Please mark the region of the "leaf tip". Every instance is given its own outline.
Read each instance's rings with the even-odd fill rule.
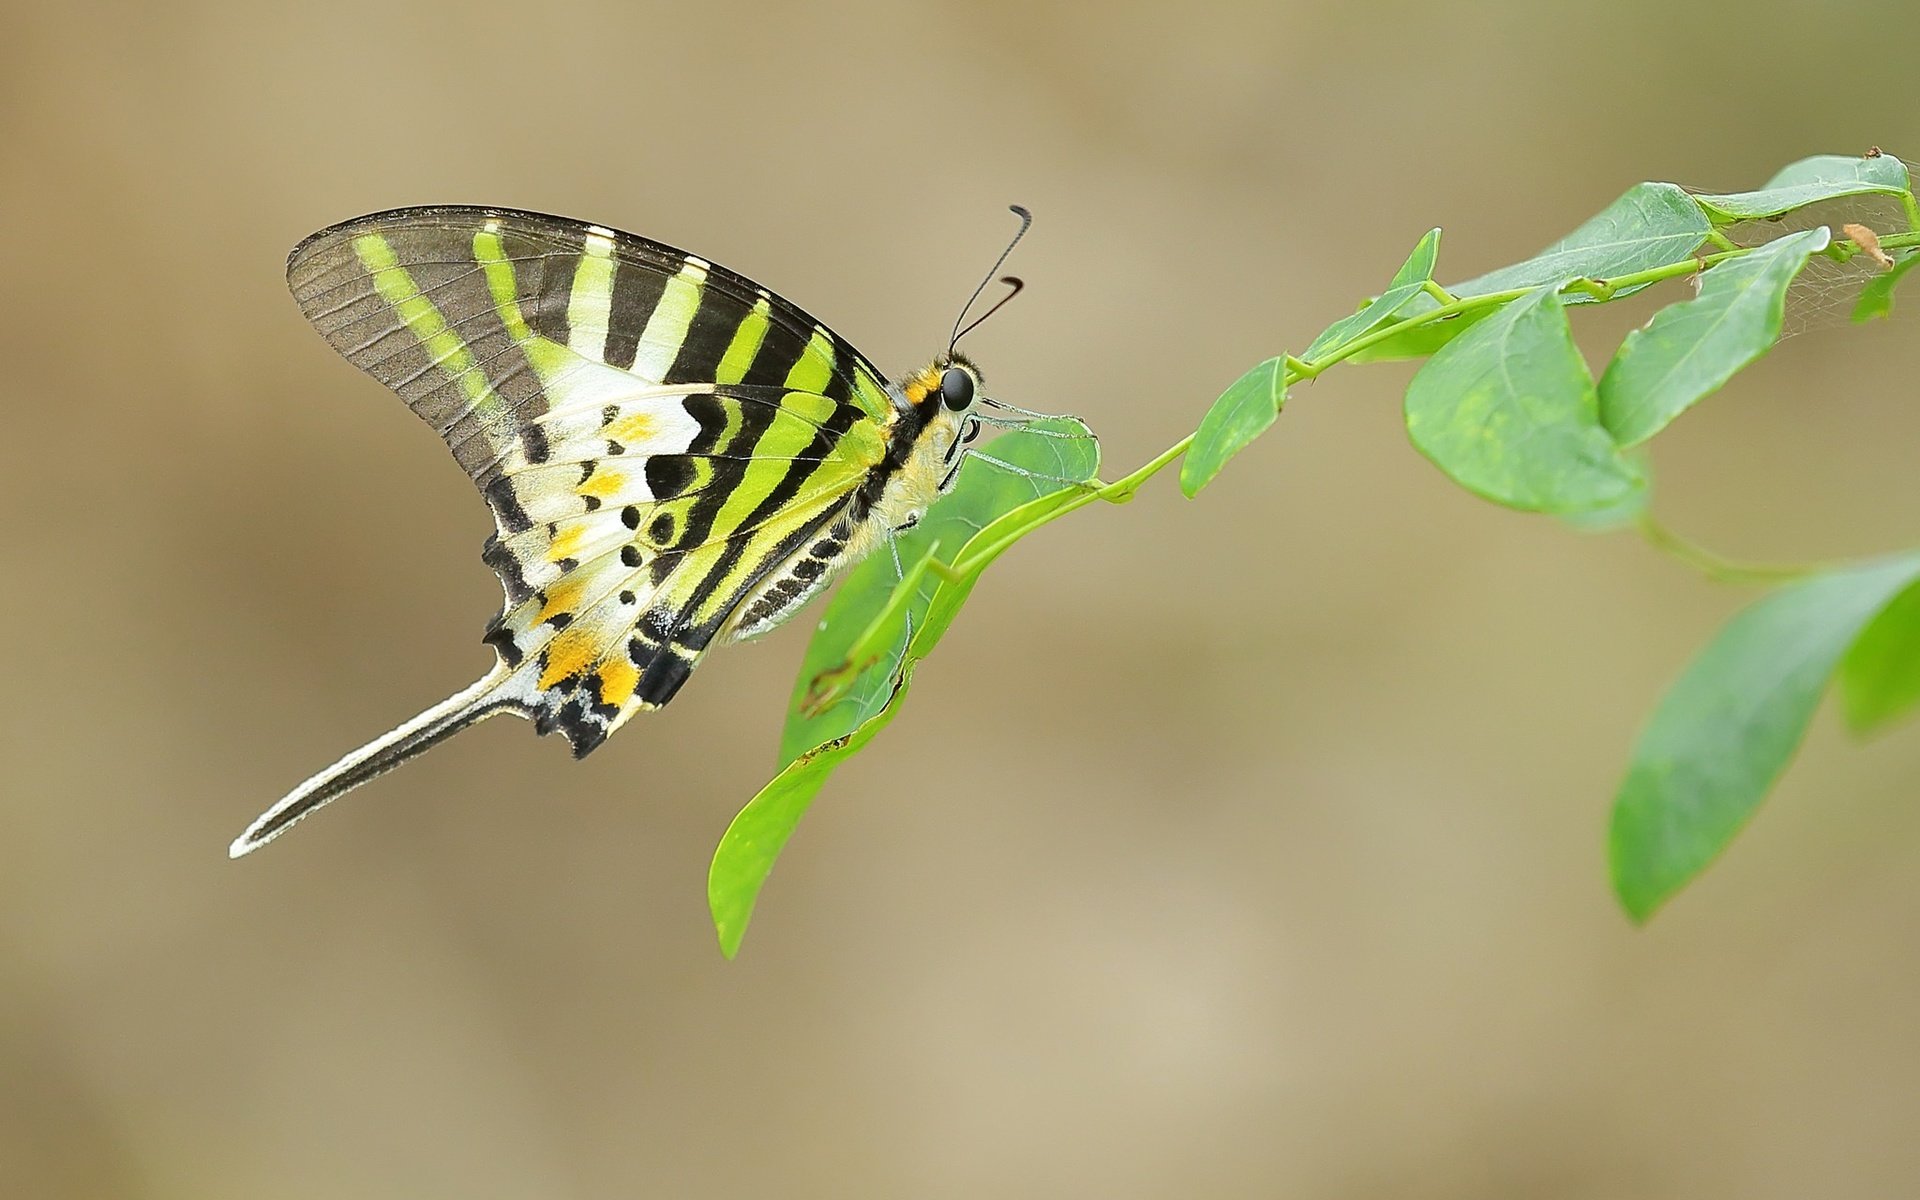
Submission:
[[[1633,862],[1617,836],[1610,847],[1610,877],[1614,896],[1625,916],[1635,927],[1645,927],[1653,916],[1671,895],[1674,887],[1661,887],[1648,878],[1644,871],[1644,865]]]
[[[1194,459],[1189,458],[1182,466],[1178,481],[1181,492],[1189,500],[1195,499],[1198,495],[1212,480],[1218,472],[1201,469]]]

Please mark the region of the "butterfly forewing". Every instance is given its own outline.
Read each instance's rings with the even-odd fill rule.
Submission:
[[[550,408],[592,401],[602,389],[630,387],[634,377],[654,384],[713,383],[798,388],[853,403],[869,416],[883,418],[889,403],[883,378],[870,363],[806,312],[732,271],[651,240],[558,217],[490,208],[430,207],[373,214],[329,228],[300,243],[288,260],[289,289],[315,328],[342,354],[396,391],[448,440],[471,476],[485,483],[509,433]]]

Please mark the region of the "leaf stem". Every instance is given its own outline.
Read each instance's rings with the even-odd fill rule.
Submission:
[[[1636,527],[1644,539],[1656,549],[1690,566],[1706,577],[1717,582],[1752,585],[1772,585],[1805,577],[1825,569],[1822,564],[1756,564],[1735,562],[1706,549],[1674,532],[1648,513],[1644,513],[1636,520]]]

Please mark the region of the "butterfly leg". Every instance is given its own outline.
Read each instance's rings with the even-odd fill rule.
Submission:
[[[1033,470],[999,459],[977,450],[969,450],[964,457],[973,457],[992,466],[1029,479],[1087,490],[1096,490],[1102,485],[1096,481],[1085,480]]]
[[[896,575],[896,587],[906,584],[906,575],[899,553],[897,537],[888,537],[888,547]],[[913,613],[910,606],[904,611],[905,637],[902,645],[904,655],[906,648],[911,646],[914,635]],[[929,557],[926,561],[931,562],[933,558]]]
[[[1059,429],[1034,428],[1035,418],[1008,418],[984,412],[970,413],[970,419],[997,429],[1022,429],[1034,436],[1048,437],[1065,440],[1098,440],[1091,430],[1078,431]],[[1060,419],[1076,420],[1080,418],[1063,415]]]

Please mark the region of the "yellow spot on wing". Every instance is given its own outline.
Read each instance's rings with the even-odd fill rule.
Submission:
[[[542,689],[550,688],[561,681],[578,674],[591,664],[596,650],[595,642],[589,630],[583,627],[569,627],[554,638],[547,647],[545,667],[538,685]]]
[[[651,439],[657,428],[657,421],[652,414],[642,411],[634,411],[621,416],[607,426],[604,432],[607,438],[629,448],[634,447]]]
[[[599,669],[601,702],[609,705],[623,707],[632,696],[639,680],[639,670],[623,656],[618,655],[604,662]]]
[[[538,624],[560,614],[573,614],[577,611],[582,595],[584,583],[576,578],[562,578],[550,586],[544,594],[542,608],[533,623]]]
[[[588,495],[603,500],[619,491],[626,485],[626,476],[621,473],[601,469],[577,486],[577,492],[582,495]]]
[[[568,558],[578,558],[583,545],[586,541],[588,531],[585,526],[576,524],[568,528],[552,540],[547,553],[548,562],[556,562]]]

